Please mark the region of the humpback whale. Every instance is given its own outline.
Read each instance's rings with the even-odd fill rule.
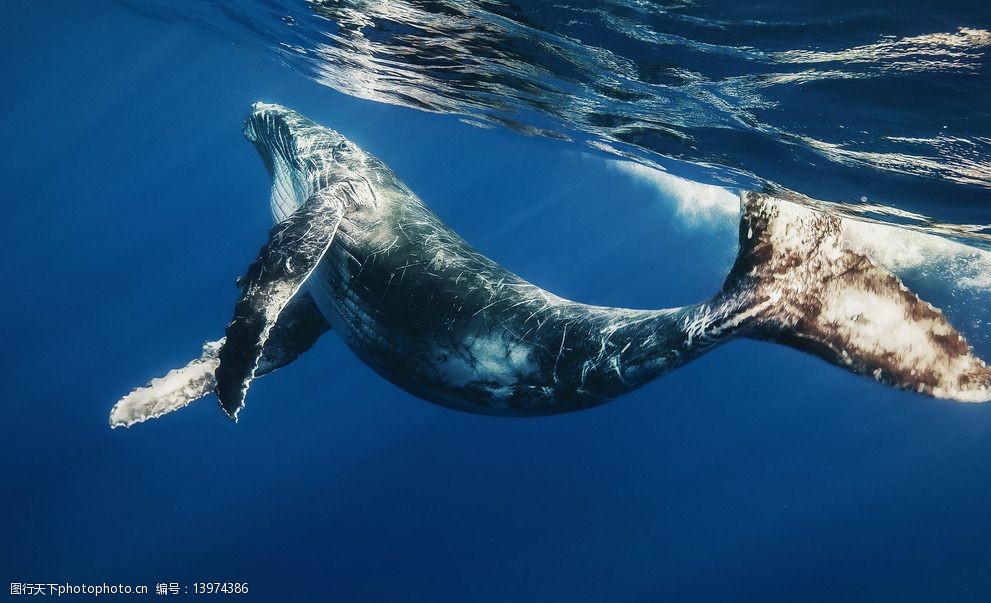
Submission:
[[[742,193],[738,256],[721,289],[712,298],[686,307],[654,310],[599,307],[565,299],[524,280],[481,254],[450,229],[382,162],[340,134],[280,105],[255,103],[243,131],[257,149],[272,179],[271,208],[275,222],[266,244],[238,282],[241,293],[223,337],[206,343],[199,358],[125,395],[111,410],[111,426],[128,426],[175,410],[213,392],[225,413],[236,421],[252,381],[294,361],[328,330],[336,332],[362,361],[388,380],[422,399],[462,411],[503,416],[536,416],[575,411],[603,403],[643,385],[737,336],[786,344],[883,383],[938,398],[976,403],[991,400],[991,371],[940,311],[911,292],[898,278],[847,243],[841,218],[755,192]]]

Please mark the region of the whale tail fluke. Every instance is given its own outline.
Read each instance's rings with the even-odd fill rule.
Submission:
[[[991,368],[973,354],[968,344],[941,312],[909,290],[899,278],[864,255],[844,246],[842,218],[755,193],[746,193],[742,199],[743,213],[740,225],[740,251],[718,299],[730,309],[741,335],[781,343],[807,352],[859,374],[868,375],[883,383],[936,397],[965,402],[991,401]]]

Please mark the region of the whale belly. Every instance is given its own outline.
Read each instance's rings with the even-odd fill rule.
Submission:
[[[419,397],[452,408],[489,414],[553,414],[598,404],[616,393],[611,386],[585,390],[586,383],[606,378],[626,388],[618,363],[606,363],[606,345],[588,348],[588,330],[601,331],[609,318],[602,316],[588,317],[585,307],[544,292],[456,243],[422,245],[444,226],[428,225],[433,231],[415,232],[424,222],[410,219],[400,228],[392,227],[401,221],[383,221],[374,216],[357,212],[346,215],[331,246],[305,285],[320,313],[349,347],[366,364],[397,385]],[[284,219],[302,203],[291,185],[273,186],[272,211],[276,222]],[[449,268],[437,259],[442,255],[456,258],[457,268]]]

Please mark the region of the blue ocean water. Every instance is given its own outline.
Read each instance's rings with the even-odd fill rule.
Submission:
[[[200,342],[220,335],[238,295],[233,283],[266,239],[270,178],[239,128],[253,100],[282,103],[343,132],[383,160],[448,223],[485,254],[561,296],[597,304],[651,308],[693,303],[718,289],[735,253],[736,216],[712,210],[695,215],[676,194],[607,156],[551,136],[524,137],[510,128],[479,129],[451,115],[355,98],[322,86],[282,63],[265,44],[115,3],[17,2],[0,3],[5,111],[0,116],[5,142],[0,170],[7,210],[0,229],[7,251],[0,256],[4,419],[0,424],[0,582],[71,583],[249,582],[250,594],[224,598],[266,601],[729,601],[982,601],[990,596],[991,407],[938,401],[890,389],[788,348],[736,340],[623,399],[576,414],[519,420],[466,415],[424,403],[379,378],[331,334],[282,372],[255,383],[239,424],[232,424],[209,400],[130,430],[109,430],[107,412],[120,395],[198,354]],[[906,262],[906,281],[946,311],[987,358],[987,272],[976,254],[961,265],[937,254],[938,263]],[[938,191],[960,191],[967,205],[915,197],[907,207],[951,224],[989,224],[984,184],[949,183],[943,173],[929,184]],[[965,98],[955,136],[983,138],[989,126],[986,99]],[[981,27],[979,6],[939,6],[963,20],[931,31]],[[856,195],[848,191],[833,198],[788,182],[785,187],[836,202]],[[755,177],[786,180],[757,164],[744,166]],[[987,86],[984,63],[978,63],[976,91]],[[971,270],[953,281],[946,266]],[[889,183],[880,196],[903,189]],[[981,147],[974,165],[987,165]]]

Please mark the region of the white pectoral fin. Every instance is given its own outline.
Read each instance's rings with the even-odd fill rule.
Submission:
[[[163,377],[152,379],[146,386],[137,388],[119,400],[114,406],[110,415],[110,424],[112,428],[129,426],[175,411],[212,392],[216,384],[214,373],[219,364],[218,353],[223,343],[222,339],[204,344],[202,355],[183,367],[171,370]]]
[[[317,266],[332,243],[343,215],[343,188],[337,187],[322,190],[312,196],[290,216],[271,230],[269,240],[239,282],[243,292],[235,307],[234,317],[226,330],[226,341],[218,353],[219,364],[216,371],[216,391],[222,407],[229,417],[236,419],[251,381],[255,377],[267,341],[280,316]]]

